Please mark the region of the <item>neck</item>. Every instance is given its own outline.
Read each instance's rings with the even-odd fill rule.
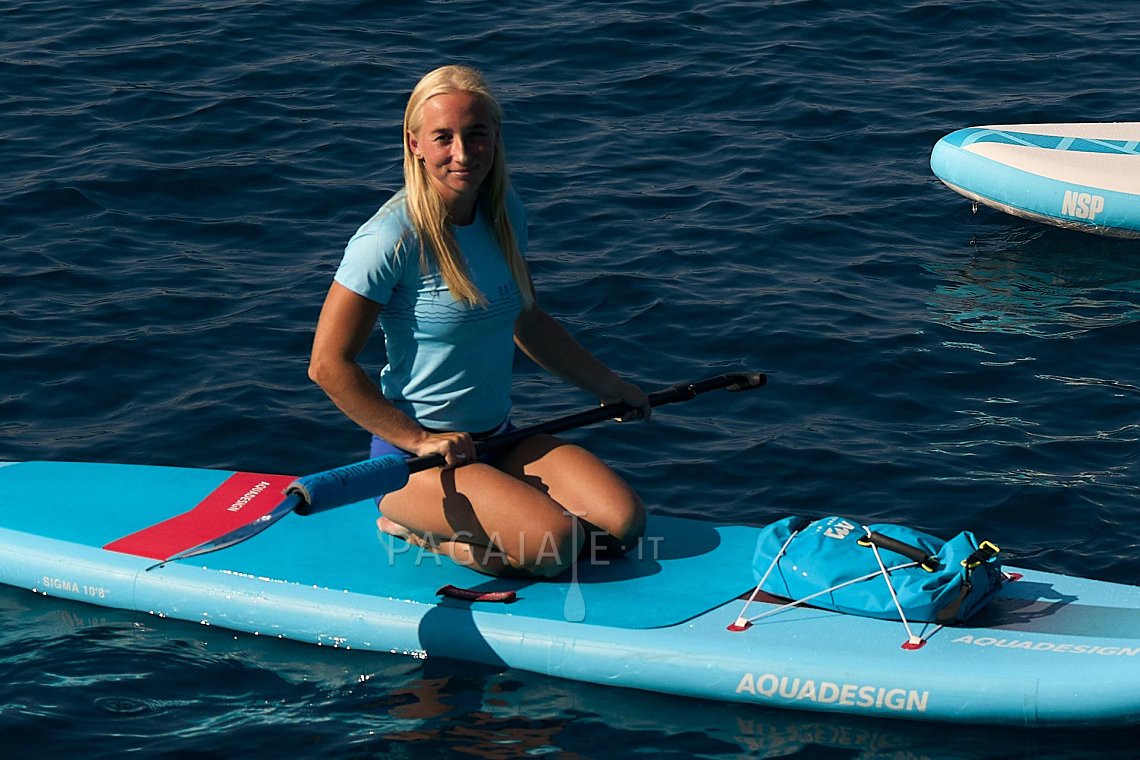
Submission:
[[[475,198],[468,199],[457,199],[449,204],[445,204],[448,216],[448,220],[454,225],[459,226],[466,226],[474,222],[477,203]]]

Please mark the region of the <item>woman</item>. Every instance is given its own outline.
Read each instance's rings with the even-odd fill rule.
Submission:
[[[570,567],[584,548],[628,549],[643,535],[645,521],[643,504],[627,483],[588,451],[547,435],[532,436],[508,451],[475,461],[475,439],[509,428],[511,372],[515,344],[540,366],[606,402],[625,402],[639,410],[632,416],[649,418],[649,399],[638,387],[617,377],[538,306],[524,258],[527,240],[525,210],[509,186],[501,141],[501,109],[479,73],[467,67],[447,66],[428,73],[412,92],[404,116],[404,186],[351,239],[320,314],[308,374],[349,418],[373,434],[372,456],[395,452],[411,456],[442,454],[445,466],[412,475],[403,490],[382,497],[379,529],[453,558],[458,563],[489,574],[552,577]],[[389,361],[376,385],[356,361],[378,320],[384,334]]]

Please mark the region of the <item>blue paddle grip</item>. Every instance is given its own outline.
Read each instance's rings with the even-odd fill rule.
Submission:
[[[300,477],[286,488],[286,494],[298,494],[303,502],[294,511],[303,516],[374,498],[400,489],[407,483],[409,475],[407,460],[399,454],[389,454],[383,456]]]

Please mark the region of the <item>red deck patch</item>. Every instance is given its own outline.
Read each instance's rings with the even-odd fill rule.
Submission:
[[[282,490],[295,479],[289,476],[236,472],[191,510],[111,542],[103,547],[108,550],[159,560],[164,559],[218,537],[230,531],[255,520],[271,511],[283,499]]]

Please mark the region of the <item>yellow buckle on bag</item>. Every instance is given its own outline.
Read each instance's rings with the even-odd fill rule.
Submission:
[[[961,562],[961,565],[970,570],[985,562],[991,561],[1000,551],[1000,548],[995,544],[987,540],[980,542],[977,550]]]

